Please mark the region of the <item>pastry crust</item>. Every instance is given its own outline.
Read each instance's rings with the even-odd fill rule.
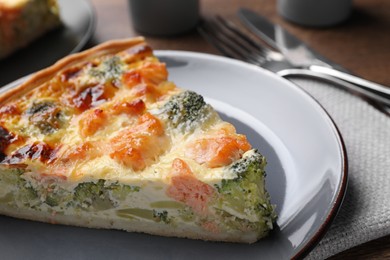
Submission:
[[[46,82],[62,71],[66,70],[68,68],[85,60],[89,60],[103,55],[112,54],[116,53],[120,51],[125,50],[134,46],[145,42],[144,37],[137,37],[128,39],[116,40],[108,41],[89,49],[82,52],[77,53],[69,55],[58,61],[53,65],[42,70],[34,74],[30,77],[24,82],[20,85],[6,92],[0,94],[0,105],[13,100],[17,99],[22,96],[27,92],[39,86],[43,83]]]
[[[20,85],[0,95],[0,214],[46,222],[100,228],[112,228],[130,231],[207,240],[251,243],[266,235],[273,225],[275,214],[265,187],[265,158],[252,148],[244,135],[237,133],[233,125],[220,119],[216,111],[194,92],[179,88],[168,80],[168,73],[164,64],[157,59],[142,37],[107,42],[86,51],[68,56],[52,66],[33,75]]]

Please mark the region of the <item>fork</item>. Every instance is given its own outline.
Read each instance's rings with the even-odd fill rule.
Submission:
[[[337,85],[369,102],[384,112],[388,113],[388,107],[390,107],[390,89],[379,90],[377,89],[368,89],[322,73],[317,71],[313,71],[306,68],[298,68],[286,60],[283,54],[270,48],[263,43],[253,38],[250,34],[245,32],[232,22],[218,16],[212,19],[202,21],[198,27],[198,32],[224,55],[228,57],[241,60],[261,67],[271,71],[283,77],[287,78],[291,76],[307,76],[323,80]]]

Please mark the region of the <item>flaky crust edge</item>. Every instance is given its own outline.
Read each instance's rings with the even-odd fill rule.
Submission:
[[[86,50],[81,52],[69,55],[61,59],[51,66],[41,70],[35,73],[24,82],[20,85],[5,92],[0,94],[0,106],[14,99],[20,98],[28,92],[37,87],[48,81],[56,75],[62,71],[74,65],[94,58],[102,55],[113,54],[131,47],[145,42],[144,37],[136,37],[132,38],[108,41]]]

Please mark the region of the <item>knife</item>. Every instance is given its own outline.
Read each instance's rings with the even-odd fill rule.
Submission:
[[[281,52],[290,63],[298,68],[304,68],[314,72],[323,74],[327,76],[335,78],[347,84],[357,85],[367,90],[381,95],[383,94],[387,96],[390,95],[390,88],[358,77],[350,74],[342,67],[328,60],[308,47],[307,45],[280,26],[272,23],[264,17],[259,14],[247,9],[242,8],[238,12],[239,17],[247,27],[251,31],[271,46]],[[289,73],[287,69],[285,73]],[[288,76],[288,74],[280,76]],[[291,74],[294,74],[292,69]]]
[[[346,70],[328,60],[324,57],[317,53],[304,43],[279,25],[272,23],[264,17],[250,10],[242,8],[238,11],[238,15],[243,22],[251,31],[257,35],[272,47],[279,50],[293,65],[305,67],[316,64],[331,67],[337,67],[342,70]]]

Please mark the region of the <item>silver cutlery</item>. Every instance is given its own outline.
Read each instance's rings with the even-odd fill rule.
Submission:
[[[279,50],[294,65],[301,67],[308,67],[311,65],[316,65],[334,68],[347,72],[345,69],[336,64],[317,53],[304,43],[279,25],[271,23],[268,19],[248,9],[242,8],[238,11],[238,16],[247,28],[275,49]]]
[[[204,20],[199,26],[199,32],[215,47],[226,56],[248,62],[274,72],[283,77],[298,76],[307,76],[321,79],[335,84],[375,104],[390,106],[390,88],[362,79],[344,72],[342,68],[333,64],[312,51],[293,36],[281,38],[285,43],[281,40],[277,40],[280,34],[280,30],[275,31],[275,27],[268,22],[268,28],[261,32],[257,26],[258,23],[252,24],[252,20],[247,19],[246,23],[251,22],[251,27],[254,32],[263,39],[276,50],[272,49],[256,39],[248,33],[243,31],[236,24],[221,17],[217,17],[209,20]],[[247,11],[240,11],[240,16],[243,16]]]

